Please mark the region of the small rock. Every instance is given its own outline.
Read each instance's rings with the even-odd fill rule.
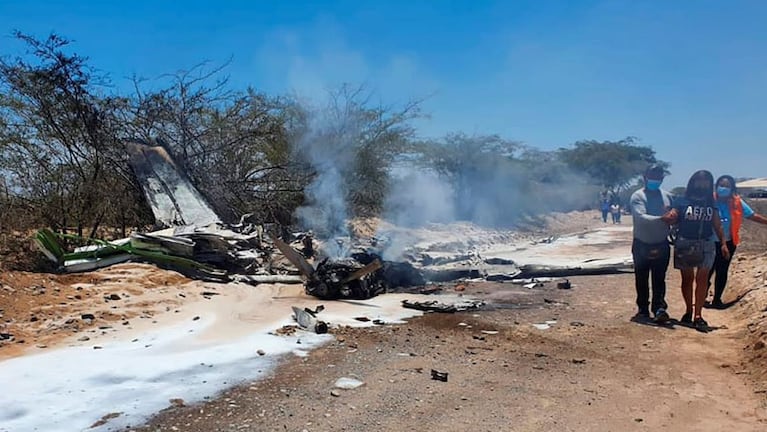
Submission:
[[[30,319],[30,322],[34,322],[38,321],[38,318],[36,316],[32,316]]]
[[[586,359],[573,359],[570,361],[574,364],[584,364],[586,363]]]
[[[574,321],[570,323],[570,326],[577,327],[583,327],[585,324],[581,322],[578,321]]]
[[[77,339],[77,340],[81,342],[89,341],[91,339],[87,336],[83,336]]]
[[[169,400],[172,406],[179,408],[185,406],[185,403],[183,399],[179,398],[174,398]]]
[[[37,348],[41,348],[42,349],[47,348],[47,345],[43,344],[39,344],[35,346],[37,346]]]
[[[200,319],[200,316],[195,316],[193,319],[193,321],[196,321]]]
[[[340,392],[339,392],[336,390],[331,390],[330,392],[331,396],[336,397],[340,397]]]
[[[264,350],[260,349],[256,351],[259,356],[264,356],[266,354]]]
[[[90,313],[85,313],[87,314],[82,314],[81,317],[82,320],[95,320],[95,315]]]
[[[754,349],[756,350],[760,350],[765,348],[765,342],[760,340],[761,341],[757,341],[754,345]]]
[[[348,390],[355,389],[365,384],[363,381],[353,378],[345,377],[337,379],[334,385],[337,388]]]
[[[95,350],[99,350],[104,348],[100,346],[99,346],[93,346],[94,351]]]
[[[104,296],[104,299],[110,301],[108,300],[116,301],[121,299],[121,297],[117,294],[109,294],[111,295]]]

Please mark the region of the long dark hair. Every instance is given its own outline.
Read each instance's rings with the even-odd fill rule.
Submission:
[[[704,198],[708,204],[714,204],[714,178],[712,172],[705,170],[699,170],[692,175],[688,182],[685,194],[686,199],[697,199]],[[702,180],[707,184],[705,193],[703,197],[693,196],[695,188],[695,183]]]
[[[728,180],[731,186],[732,191],[732,195],[734,195],[738,193],[736,181],[735,180],[732,176],[728,175],[721,175],[716,181],[715,186],[719,185],[720,181],[724,180]]]

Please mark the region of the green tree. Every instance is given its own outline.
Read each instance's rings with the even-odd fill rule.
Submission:
[[[591,177],[595,183],[612,191],[618,191],[625,188],[643,174],[649,164],[658,163],[668,167],[668,163],[658,160],[654,150],[648,146],[639,145],[637,139],[632,136],[618,141],[600,141],[590,140],[577,142],[570,148],[560,148],[558,154],[562,161],[573,170],[583,173]]]

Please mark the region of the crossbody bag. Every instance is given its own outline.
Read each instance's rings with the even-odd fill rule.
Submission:
[[[697,239],[676,238],[674,244],[674,258],[676,263],[686,268],[698,267],[705,261],[704,244],[702,237],[703,226],[705,221],[701,218],[698,235]]]

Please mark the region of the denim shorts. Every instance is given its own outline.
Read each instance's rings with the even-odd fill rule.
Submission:
[[[716,249],[715,242],[711,240],[704,240],[703,245],[704,259],[702,264],[696,267],[699,268],[704,268],[711,269],[715,261],[716,255]],[[683,267],[675,258],[674,263],[674,269],[679,269],[696,268],[694,267]]]

